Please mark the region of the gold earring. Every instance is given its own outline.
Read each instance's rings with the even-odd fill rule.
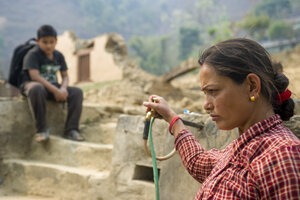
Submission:
[[[253,96],[251,96],[250,99],[252,102],[255,102],[255,97]]]

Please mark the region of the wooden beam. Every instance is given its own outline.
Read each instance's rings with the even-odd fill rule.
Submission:
[[[193,58],[189,58],[189,59],[183,62],[178,66],[174,68],[173,68],[168,72],[167,72],[161,76],[164,82],[169,82],[178,77],[183,75],[200,67],[197,59]]]

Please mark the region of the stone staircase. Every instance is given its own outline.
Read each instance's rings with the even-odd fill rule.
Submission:
[[[78,142],[64,139],[56,133],[52,134],[49,141],[44,144],[37,143],[32,141],[30,149],[23,158],[4,158],[1,169],[4,169],[6,176],[0,191],[0,199],[50,199],[72,199],[102,199],[100,198],[95,198],[95,191],[98,187],[106,182],[110,173],[112,156],[114,132],[117,123],[117,119],[106,120],[106,122],[95,121],[88,126],[83,124],[83,134],[88,139],[84,142]]]
[[[153,193],[154,188],[154,184],[150,182],[140,181],[136,180],[132,181],[126,186],[122,186],[117,199],[114,189],[115,180],[111,175],[112,167],[113,147],[115,132],[118,121],[119,114],[106,113],[98,106],[85,106],[83,112],[80,129],[87,141],[81,142],[72,141],[63,138],[57,133],[51,133],[50,140],[44,144],[37,143],[32,139],[29,150],[24,152],[24,156],[19,156],[5,157],[0,164],[0,178],[4,179],[3,184],[0,185],[0,200],[7,200],[11,199],[16,200],[38,199],[63,200],[91,200],[134,199],[141,199],[140,194],[144,196],[150,196],[146,193]],[[130,195],[133,190],[135,191]]]

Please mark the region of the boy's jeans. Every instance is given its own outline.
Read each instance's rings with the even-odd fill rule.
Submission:
[[[41,84],[37,82],[32,81],[30,82],[26,82],[24,86],[25,92],[24,90],[25,95],[29,98],[33,110],[36,123],[37,133],[46,132],[48,128],[46,122],[46,100],[51,100],[56,101],[54,95],[50,92]],[[67,119],[65,125],[65,131],[69,131],[74,129],[79,131],[79,122],[82,110],[83,93],[81,89],[76,87],[67,87],[68,94],[67,101],[68,106],[68,110]],[[59,87],[58,83],[56,86]]]

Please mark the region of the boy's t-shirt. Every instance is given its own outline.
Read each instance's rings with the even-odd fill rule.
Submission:
[[[45,54],[40,48],[38,45],[32,49],[28,52],[24,58],[23,63],[23,70],[35,69],[39,70],[41,76],[45,78],[48,81],[53,84],[58,84],[57,75],[56,75],[58,70],[62,71],[67,70],[67,66],[64,57],[59,51],[55,50],[54,49],[53,55],[53,59],[49,59]],[[28,73],[26,73],[25,81],[27,80],[30,81],[30,77]]]

